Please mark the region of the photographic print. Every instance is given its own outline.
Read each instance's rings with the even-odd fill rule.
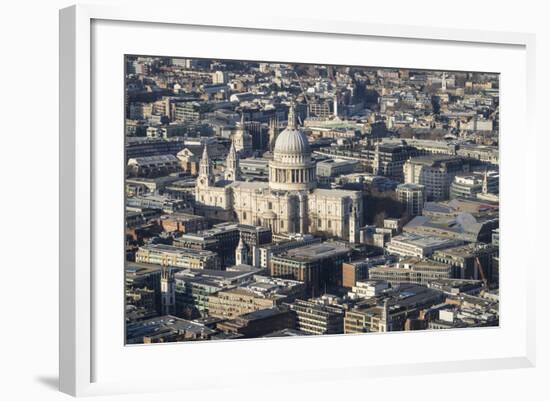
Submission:
[[[499,74],[490,72],[425,70],[374,66],[321,65],[284,62],[125,55],[125,312],[126,344],[134,344],[392,332],[399,331],[481,328],[499,325]]]

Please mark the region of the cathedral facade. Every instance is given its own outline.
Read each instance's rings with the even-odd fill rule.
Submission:
[[[269,183],[240,181],[239,170],[239,156],[233,141],[227,159],[223,179],[215,180],[206,146],[201,159],[195,193],[197,207],[207,216],[227,220],[235,220],[243,224],[258,225],[271,228],[274,233],[324,234],[357,243],[363,213],[362,192],[337,189],[333,190],[316,188],[315,164],[311,159],[311,153],[307,137],[297,125],[293,106],[290,107],[288,127],[275,138],[273,149],[273,159],[269,163]]]

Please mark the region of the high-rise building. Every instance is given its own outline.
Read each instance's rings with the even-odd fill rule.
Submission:
[[[449,199],[450,186],[455,176],[470,171],[474,161],[460,157],[432,155],[412,158],[407,161],[403,167],[405,184],[419,184],[424,186],[426,199],[434,201]]]
[[[399,201],[405,206],[407,214],[411,216],[421,215],[424,204],[425,196],[425,188],[423,185],[410,183],[408,184],[401,184],[397,186],[396,191],[397,197]]]

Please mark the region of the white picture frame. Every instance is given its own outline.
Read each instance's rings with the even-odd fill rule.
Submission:
[[[514,100],[525,108],[515,115],[503,113],[502,124],[522,128],[525,140],[534,140],[533,119],[535,37],[531,34],[448,29],[394,25],[367,24],[360,21],[330,21],[270,15],[262,19],[258,10],[229,20],[214,11],[207,15],[189,12],[183,4],[179,10],[151,7],[120,8],[101,5],[78,5],[61,10],[60,15],[60,390],[72,395],[86,395],[164,390],[169,389],[179,390],[192,389],[207,384],[221,389],[232,384],[232,377],[211,379],[198,373],[187,381],[174,382],[153,377],[149,382],[102,373],[100,367],[107,363],[118,366],[124,356],[109,355],[102,336],[98,335],[97,326],[105,327],[103,319],[116,319],[101,313],[102,306],[95,307],[94,291],[106,285],[101,275],[94,274],[94,266],[101,257],[95,244],[97,229],[103,226],[95,220],[103,210],[96,197],[101,181],[95,179],[98,167],[98,154],[104,154],[106,160],[112,160],[94,136],[92,126],[97,125],[94,98],[93,78],[100,70],[93,59],[99,42],[93,42],[94,24],[107,20],[110,27],[120,23],[116,29],[132,29],[134,33],[154,25],[162,29],[177,29],[181,27],[203,28],[209,32],[226,30],[251,37],[260,33],[304,36],[310,40],[338,38],[342,41],[369,38],[391,41],[407,41],[444,45],[510,47],[516,50],[524,69],[509,88],[518,87],[523,95]],[[514,341],[507,349],[473,352],[465,358],[442,357],[421,361],[411,354],[400,363],[360,362],[338,368],[328,361],[327,366],[306,365],[303,361],[293,361],[291,370],[282,369],[274,361],[274,368],[240,366],[235,369],[235,374],[249,373],[260,381],[265,373],[287,380],[335,380],[344,376],[357,378],[404,374],[412,369],[417,373],[446,372],[535,366],[534,283],[522,277],[534,272],[534,253],[528,253],[520,262],[523,269],[514,291],[503,291],[502,308],[519,308],[503,316],[502,326],[491,333],[495,337],[502,334],[502,341]],[[528,246],[514,230],[519,218],[525,219],[527,230],[536,223],[536,207],[528,207],[527,195],[503,189],[503,226],[513,229],[501,233],[502,244],[517,242]],[[328,336],[331,338],[277,339],[267,345],[275,350],[282,344],[291,351],[319,347],[355,347],[368,340],[367,336]],[[239,341],[235,344],[221,341],[214,344],[194,344],[186,350],[190,356],[228,352],[234,355],[248,346],[251,354],[266,351],[266,341]],[[156,358],[157,362],[189,345],[171,344],[127,351],[139,357]],[[503,168],[510,176],[504,180],[522,180],[529,168],[536,169],[535,152],[527,152],[519,158],[516,172],[506,169],[506,151],[503,157]],[[488,332],[460,330],[436,334],[452,342],[459,334],[470,344],[488,340]],[[425,341],[419,333],[409,333],[407,338],[400,334],[374,335],[404,347],[409,343]],[[503,265],[516,256],[504,249]],[[171,56],[168,43],[160,55]],[[533,178],[525,178],[524,185],[532,184]],[[515,146],[511,139],[503,148]],[[509,327],[514,336],[503,334]],[[505,320],[513,314],[515,321]],[[123,339],[117,339],[123,349]],[[122,90],[117,86],[109,90]]]

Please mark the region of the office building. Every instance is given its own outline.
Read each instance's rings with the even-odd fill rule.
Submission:
[[[154,264],[161,266],[200,269],[213,269],[211,270],[221,269],[220,262],[217,253],[206,250],[197,250],[188,248],[184,248],[160,244],[145,245],[139,248],[136,254],[136,262]]]
[[[456,175],[465,173],[471,171],[473,166],[478,163],[470,159],[452,156],[429,155],[429,156],[414,157],[408,160],[403,166],[405,184],[416,184],[423,185],[425,189],[425,195],[427,200],[436,201],[449,199],[449,193],[451,184]]]
[[[414,216],[421,215],[424,204],[425,196],[425,189],[424,185],[408,183],[410,184],[401,184],[396,187],[397,198],[405,207],[406,211],[409,216]]]
[[[198,231],[208,229],[208,223],[204,217],[186,213],[171,213],[173,214],[162,215],[158,220],[159,224],[165,232],[170,232],[193,233]]]
[[[294,313],[289,309],[285,307],[272,307],[243,314],[233,319],[224,321],[215,326],[220,331],[227,334],[238,334],[245,338],[254,338],[263,336],[267,334],[284,330],[293,330],[296,325],[296,318]]]
[[[308,294],[318,295],[327,289],[341,284],[341,264],[350,260],[351,248],[342,244],[335,242],[325,242],[323,243],[316,243],[297,248],[291,249],[271,257],[270,275],[274,277],[280,277],[304,282],[307,288]]]
[[[431,260],[410,257],[402,260],[397,264],[389,266],[374,266],[369,271],[369,278],[372,280],[379,280],[388,282],[391,284],[405,283],[426,284],[435,280],[453,278],[453,268],[447,264],[435,262]]]
[[[149,156],[133,158],[128,159],[127,170],[131,176],[140,177],[147,177],[164,176],[180,169],[180,165],[178,159],[173,155],[160,155],[156,156]]]
[[[449,238],[405,232],[392,238],[390,242],[386,244],[386,248],[387,252],[397,254],[401,256],[409,256],[422,258],[431,256],[431,255],[435,250],[462,245],[463,241],[461,240]]]
[[[456,269],[455,277],[463,279],[486,280],[491,283],[493,274],[493,265],[494,257],[498,255],[498,247],[490,244],[476,243],[469,243],[471,244],[435,251],[432,257],[436,261],[447,264]]]
[[[359,281],[366,281],[369,277],[369,267],[371,266],[365,259],[360,261],[346,262],[342,263],[342,287],[351,289]]]
[[[289,306],[296,315],[296,328],[299,330],[309,334],[339,334],[343,333],[343,327],[344,311],[342,308],[313,301],[297,300]]]
[[[253,280],[247,283],[234,288],[223,290],[209,296],[208,303],[208,315],[221,318],[233,318],[240,315],[262,309],[271,308],[280,305],[284,302],[291,302],[297,297],[301,297],[305,296],[305,285],[298,281],[280,279],[255,276]]]
[[[424,205],[422,216],[416,216],[402,228],[404,232],[423,236],[438,236],[444,238],[455,239],[470,242],[480,242],[489,243],[491,242],[493,230],[499,226],[499,204],[477,200],[461,199],[455,199],[445,202],[428,202]]]
[[[414,284],[400,284],[385,292],[375,299],[368,299],[345,312],[344,327],[345,334],[372,332],[402,331],[407,328],[406,324],[409,319],[415,319],[419,317],[421,310],[443,302],[446,297],[441,291]]]
[[[136,344],[145,343],[143,344],[189,341],[209,340],[217,332],[203,325],[169,315],[162,316],[130,323],[126,327],[126,344]]]

